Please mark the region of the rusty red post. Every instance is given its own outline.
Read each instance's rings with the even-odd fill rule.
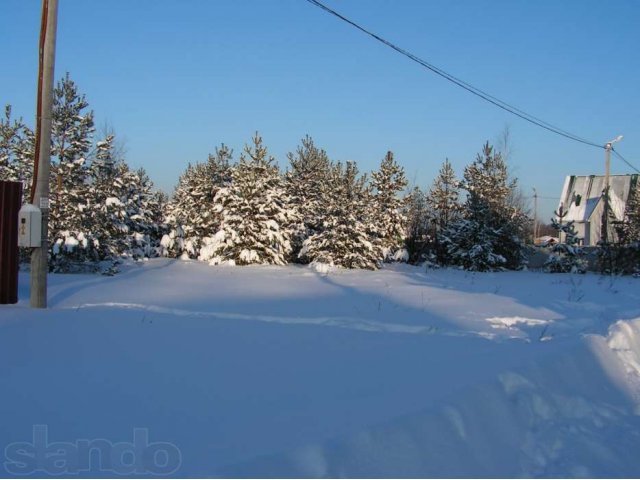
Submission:
[[[18,182],[0,181],[0,304],[10,304],[17,303],[18,299],[18,273],[19,261],[18,238],[18,216],[21,204],[22,196],[22,184]]]

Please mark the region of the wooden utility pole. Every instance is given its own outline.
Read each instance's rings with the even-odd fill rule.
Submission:
[[[31,257],[31,281],[30,304],[32,308],[47,308],[48,239],[49,197],[49,188],[53,92],[58,4],[58,0],[42,0],[42,15],[39,48],[39,69],[36,120],[36,148],[37,154],[34,176],[34,184],[31,202],[42,210],[42,238],[41,245],[33,249]]]
[[[610,142],[605,145],[605,183],[603,193],[604,191],[604,210],[602,218],[601,239],[607,244],[609,239],[608,233],[609,213],[609,195],[610,173],[610,154],[612,146]]]
[[[613,143],[617,142],[623,139],[623,135],[619,135],[616,139],[606,143],[605,146],[605,184],[603,192],[604,194],[604,211],[602,217],[601,240],[609,244],[609,227],[610,205],[610,161],[611,151],[613,148]]]
[[[534,197],[534,215],[533,236],[533,245],[535,245],[536,238],[538,237],[538,226],[537,211],[538,213],[537,202],[538,197],[536,189],[534,186],[533,190],[534,194],[533,199]]]

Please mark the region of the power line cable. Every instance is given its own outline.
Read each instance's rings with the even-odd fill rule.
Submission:
[[[561,129],[487,93],[437,67],[370,31],[344,16],[328,7],[317,0],[305,0],[308,2],[345,22],[378,41],[389,47],[413,61],[478,97],[526,121],[546,130],[574,141],[598,148],[604,148],[603,145],[585,139]]]
[[[640,170],[637,168],[621,155],[618,151],[613,148],[611,149],[613,152],[613,153],[621,160],[636,172],[640,174]]]

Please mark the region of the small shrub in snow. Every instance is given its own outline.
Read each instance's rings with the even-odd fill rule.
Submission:
[[[50,247],[49,268],[51,272],[62,273],[93,272],[101,270],[98,264],[101,261],[99,249],[100,245],[98,240],[82,232],[78,232],[66,230],[56,232]]]
[[[557,243],[553,245],[551,249],[552,253],[545,265],[546,271],[553,273],[585,273],[585,263],[583,250],[580,246],[581,239],[577,237],[577,233],[575,230],[573,221],[561,224],[556,219],[552,219],[552,225],[558,232],[558,237],[562,238],[560,233],[564,233],[565,240],[564,243]]]

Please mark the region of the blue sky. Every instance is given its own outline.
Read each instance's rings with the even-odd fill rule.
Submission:
[[[424,69],[303,0],[112,0],[108,1],[60,0],[56,78],[68,70],[94,109],[98,127],[107,121],[126,142],[128,163],[145,167],[157,186],[170,193],[187,163],[201,161],[223,141],[238,154],[257,129],[283,169],[287,155],[307,133],[336,160],[356,160],[363,172],[375,169],[389,148],[406,170],[409,180],[425,188],[431,184],[443,160],[448,157],[459,175],[487,140],[495,142],[508,124],[512,139],[510,166],[528,195],[535,186],[541,196],[558,197],[566,174],[601,174],[604,169],[604,152],[548,133],[486,103]],[[534,115],[599,144],[622,134],[626,135],[617,149],[640,169],[640,2],[633,0],[446,0],[326,0],[326,4],[380,35],[458,77]],[[4,68],[0,78],[0,103],[12,103],[15,112],[32,125],[35,99],[40,2],[35,0],[2,0],[0,7],[0,51]],[[558,200],[540,200],[542,219],[548,219]],[[614,157],[611,173],[631,173],[628,167]]]

